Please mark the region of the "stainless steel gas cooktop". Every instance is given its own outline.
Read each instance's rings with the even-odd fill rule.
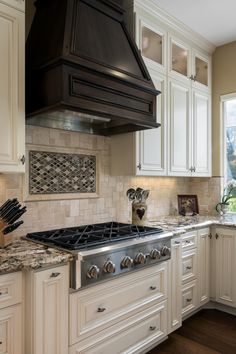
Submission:
[[[105,281],[119,275],[145,267],[154,265],[159,262],[170,259],[170,245],[171,233],[165,233],[161,228],[157,227],[142,226],[115,222],[102,223],[40,232],[36,232],[27,234],[26,238],[38,242],[51,246],[55,246],[72,252],[74,256],[74,260],[71,264],[71,287],[75,289],[94,284],[101,281]]]

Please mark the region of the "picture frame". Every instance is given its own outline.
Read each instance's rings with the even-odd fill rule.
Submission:
[[[178,195],[178,211],[180,215],[185,216],[193,216],[199,214],[199,210],[198,201],[197,195]]]

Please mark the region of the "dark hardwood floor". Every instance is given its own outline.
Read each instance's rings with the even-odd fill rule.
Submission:
[[[236,354],[236,316],[231,315],[217,310],[203,310],[182,323],[184,325],[179,329],[171,334],[167,340],[152,350],[147,354]]]

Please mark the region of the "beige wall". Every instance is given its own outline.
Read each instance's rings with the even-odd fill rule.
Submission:
[[[236,92],[236,41],[231,43],[221,46],[217,48],[213,55],[213,83],[212,106],[212,112],[213,140],[213,176],[221,176],[220,157],[220,139],[221,135],[220,128],[220,96],[223,95]]]

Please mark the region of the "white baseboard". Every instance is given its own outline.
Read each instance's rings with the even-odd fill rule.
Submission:
[[[194,311],[187,315],[182,318],[183,321],[187,319],[188,318],[192,317],[193,315],[197,313],[203,309],[214,309],[231,314],[235,316],[236,316],[236,308],[231,307],[211,300],[212,301],[210,301],[202,306],[198,308]]]

